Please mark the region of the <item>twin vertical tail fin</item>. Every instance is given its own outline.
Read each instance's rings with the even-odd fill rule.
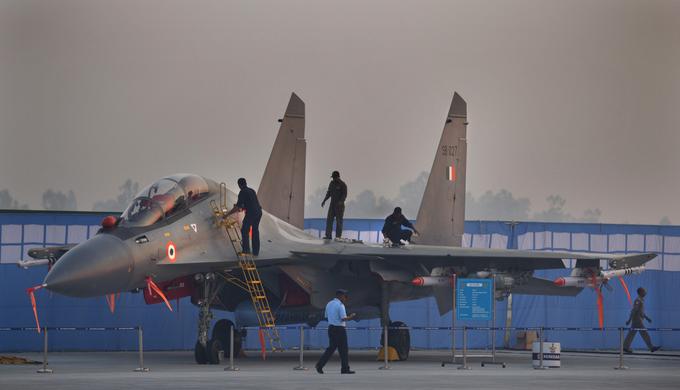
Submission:
[[[306,154],[305,125],[305,104],[296,94],[292,93],[284,116],[281,120],[281,125],[257,193],[261,206],[269,213],[301,229],[304,227],[305,174]]]
[[[467,104],[460,95],[455,92],[436,153],[430,174],[417,216],[416,227],[420,233],[420,237],[415,240],[418,244],[452,246],[461,246],[465,214],[465,190],[467,143],[466,137],[467,119]]]

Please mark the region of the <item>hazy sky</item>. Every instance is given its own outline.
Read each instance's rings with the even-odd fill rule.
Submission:
[[[80,209],[91,209],[93,201],[115,197],[119,186],[127,177],[144,184],[173,172],[191,172],[231,183],[241,175],[257,186],[291,90],[307,102],[307,193],[327,183],[331,169],[340,169],[354,195],[367,188],[392,198],[400,186],[429,168],[454,89],[468,101],[468,189],[475,194],[505,188],[517,196],[530,197],[534,211],[545,207],[544,197],[559,193],[567,199],[567,210],[576,216],[585,208],[601,208],[605,222],[657,223],[663,215],[680,224],[680,1],[315,1],[54,1],[0,0],[0,187],[37,208],[44,189],[75,190]]]

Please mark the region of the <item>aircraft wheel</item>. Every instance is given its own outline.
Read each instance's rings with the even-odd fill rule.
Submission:
[[[230,357],[230,329],[235,326],[232,321],[226,319],[222,319],[217,322],[213,328],[212,339],[216,339],[221,341],[221,344],[224,349],[224,357]],[[243,336],[242,332],[234,328],[234,351],[235,357],[238,357],[241,349]]]
[[[221,341],[218,339],[212,339],[208,342],[207,351],[208,364],[220,364],[220,358],[219,353],[223,348]]]
[[[207,364],[208,360],[207,357],[207,353],[206,349],[201,343],[197,341],[194,348],[194,354],[195,360],[197,364]]]
[[[409,354],[410,350],[410,331],[407,329],[388,329],[388,338],[389,346],[394,347],[398,355],[400,361],[404,361],[408,359]],[[390,323],[390,327],[406,327],[407,325],[400,321],[395,321]]]

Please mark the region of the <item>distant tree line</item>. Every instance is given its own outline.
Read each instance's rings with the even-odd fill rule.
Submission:
[[[546,198],[548,205],[546,209],[532,213],[530,199],[523,197],[516,197],[508,190],[502,189],[495,192],[490,190],[477,197],[468,191],[466,195],[466,220],[498,220],[597,223],[603,215],[599,208],[584,210],[580,216],[573,216],[565,210],[567,201],[561,195],[551,195]],[[429,174],[424,171],[414,179],[400,186],[397,196],[393,199],[376,195],[372,190],[363,190],[346,202],[346,218],[383,218],[392,212],[394,207],[400,206],[407,217],[415,220]],[[127,178],[119,187],[119,193],[113,198],[94,202],[92,211],[103,211],[122,212],[131,202],[139,190],[139,183]],[[42,208],[46,210],[78,210],[76,197],[73,191],[64,192],[47,189],[42,195]],[[326,193],[326,187],[319,187],[308,196],[305,206],[305,217],[324,217],[327,209],[322,209],[320,205]],[[0,209],[28,209],[29,205],[14,198],[6,188],[0,191]],[[668,216],[664,216],[658,224],[671,226],[672,222]]]
[[[93,211],[105,211],[122,212],[130,203],[139,190],[139,184],[128,178],[119,188],[119,194],[114,198],[95,202],[92,208]],[[75,193],[71,190],[65,192],[48,189],[43,192],[41,199],[42,203],[42,209],[47,210],[73,211],[78,210],[77,202]],[[29,209],[29,204],[21,203],[10,194],[9,190],[4,190],[0,191],[0,209]]]
[[[469,191],[466,195],[466,220],[499,220],[565,222],[583,222],[594,223],[599,222],[602,215],[601,210],[597,208],[584,210],[580,216],[574,216],[567,212],[565,208],[567,200],[559,195],[551,195],[547,197],[548,208],[532,213],[530,199],[522,197],[516,197],[508,190],[502,189],[495,192],[490,190],[479,196],[475,196]],[[393,200],[382,196],[377,196],[373,191],[367,190],[362,191],[346,202],[346,216],[352,218],[383,218],[393,211],[394,206],[401,207],[405,215],[412,219],[416,218],[419,206],[427,183],[428,173],[424,171],[413,180],[406,183],[400,187],[398,194]],[[325,217],[325,209],[320,209],[320,204],[326,192],[326,187],[320,187],[308,197],[305,215],[311,217]],[[670,224],[667,216],[660,222]]]

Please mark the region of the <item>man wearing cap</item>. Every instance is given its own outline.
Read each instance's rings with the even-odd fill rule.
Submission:
[[[343,289],[336,290],[336,297],[327,304],[325,314],[329,324],[328,329],[329,345],[315,366],[318,373],[323,375],[323,368],[333,353],[338,349],[341,361],[341,374],[354,374],[355,372],[350,370],[348,362],[348,349],[346,329],[346,321],[355,317],[355,312],[347,316],[344,304],[348,301],[348,291]]]
[[[249,235],[252,227],[252,255],[258,256],[260,248],[259,229],[259,225],[262,215],[262,209],[259,203],[256,192],[247,186],[245,178],[239,178],[237,183],[240,189],[238,196],[237,202],[232,209],[224,216],[227,217],[239,211],[245,211],[245,215],[242,224],[241,231],[242,253],[250,253],[250,242]]]
[[[646,295],[646,291],[642,286],[637,289],[638,296],[635,301],[631,310],[629,318],[626,323],[627,326],[632,323],[632,327],[629,331],[626,337],[623,348],[626,353],[632,353],[631,344],[638,330],[650,351],[650,352],[654,352],[661,348],[652,344],[651,339],[644,325],[643,320],[646,320],[651,323],[653,321],[645,314],[644,307],[644,299]]]
[[[413,233],[419,234],[413,225],[402,213],[402,209],[399,207],[395,207],[394,212],[386,218],[382,230],[383,236],[387,238],[392,242],[393,246],[401,246],[401,240],[410,241],[411,237]],[[405,226],[412,230],[402,229],[402,226]]]
[[[332,180],[329,184],[327,192],[325,197],[321,204],[322,209],[324,206],[326,201],[330,198],[331,200],[327,217],[325,239],[332,239],[333,221],[336,220],[336,238],[341,238],[342,236],[343,219],[345,207],[344,203],[347,196],[347,185],[340,179],[340,175],[338,171],[333,171],[331,176]]]

